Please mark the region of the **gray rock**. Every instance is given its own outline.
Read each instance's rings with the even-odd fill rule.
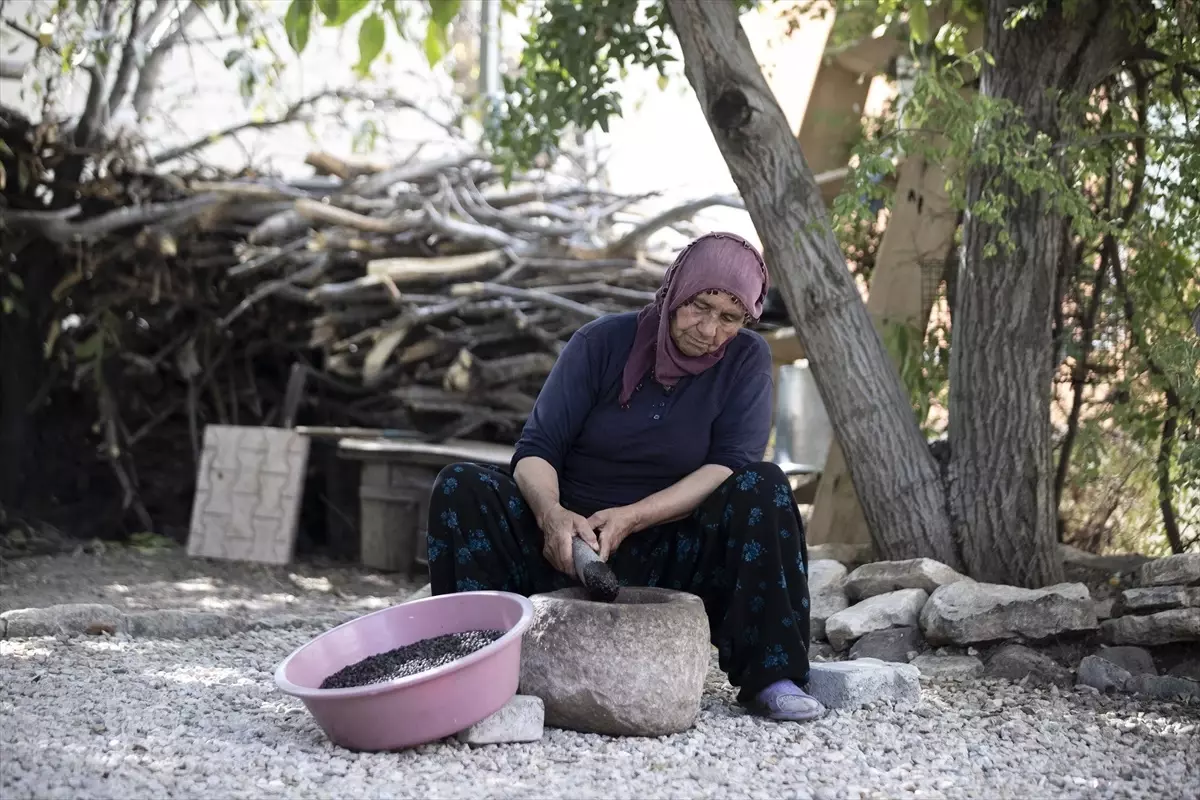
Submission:
[[[531,596],[535,612],[533,622],[523,638],[520,693],[539,697],[544,701],[546,726],[617,736],[657,736],[681,732],[692,727],[698,714],[710,657],[709,627],[702,600],[693,594],[660,588],[624,587],[614,603],[587,601],[582,586]]]
[[[886,662],[906,663],[922,651],[924,641],[919,629],[915,625],[870,632],[858,639],[850,649],[849,655],[850,659],[871,658]]]
[[[480,745],[530,742],[540,740],[544,732],[544,704],[540,697],[517,694],[500,710],[456,735],[458,741],[471,745]]]
[[[837,655],[831,646],[825,642],[811,642],[808,649],[808,653],[810,660],[828,661],[837,659]]]
[[[1080,664],[1078,671],[1078,679],[1080,684],[1092,687],[1102,692],[1112,692],[1133,693],[1164,700],[1173,700],[1180,697],[1200,699],[1200,682],[1183,677],[1173,676],[1161,676],[1150,674],[1133,674],[1119,665],[1098,656],[1087,656]]]
[[[406,597],[403,602],[408,602],[426,598],[431,596],[431,584],[427,583],[422,587],[418,589]]]
[[[873,546],[868,544],[826,543],[822,544],[809,545],[807,551],[810,564],[815,561],[822,560],[831,560],[839,562],[850,568],[873,561],[876,556]]]
[[[113,634],[125,632],[125,618],[121,611],[111,605],[83,603],[58,605],[41,608],[30,608],[9,610],[0,615],[6,622],[6,637],[11,638],[24,638],[45,636],[86,634],[91,635]]]
[[[1137,572],[1137,582],[1142,586],[1189,585],[1200,584],[1200,553],[1184,553],[1150,561],[1140,566]]]
[[[1064,565],[1078,567],[1105,573],[1125,573],[1135,569],[1151,559],[1147,556],[1135,553],[1129,553],[1102,555],[1090,553],[1070,545],[1060,545],[1060,551],[1063,557]]]
[[[1170,586],[1154,586],[1128,589],[1122,592],[1116,610],[1116,615],[1121,616],[1132,613],[1142,614],[1157,611],[1200,606],[1200,587]]]
[[[825,628],[826,638],[836,650],[843,650],[855,640],[870,632],[894,627],[913,626],[917,624],[922,609],[929,596],[923,589],[903,589],[893,592],[874,596],[838,612],[827,619]]]
[[[1093,603],[1087,587],[1080,583],[1066,583],[1036,590],[1004,585],[962,581],[938,587],[922,610],[920,624],[927,641],[932,645],[957,644],[962,645],[1016,638],[1040,640],[1063,634],[1095,630],[1098,624]]]
[[[248,627],[242,621],[221,613],[197,611],[181,609],[168,609],[133,613],[126,616],[126,630],[132,636],[142,638],[180,639],[225,636]]]
[[[918,656],[910,664],[919,669],[922,678],[938,681],[958,681],[974,679],[980,677],[984,671],[984,663],[975,656],[943,656],[928,654]]]
[[[1167,675],[1163,676],[1145,675],[1133,675],[1129,683],[1128,691],[1163,700],[1174,700],[1178,698],[1200,699],[1200,682],[1182,677]]]
[[[1133,676],[1123,667],[1099,656],[1087,656],[1080,663],[1077,669],[1077,683],[1092,687],[1102,692],[1118,691],[1125,692]]]
[[[865,658],[852,661],[840,661],[812,665],[807,691],[828,709],[854,708],[877,702],[890,702],[900,704],[914,704],[920,701],[919,670],[908,664],[890,664],[874,659]]]
[[[901,589],[920,588],[930,593],[940,586],[968,579],[952,568],[936,560],[925,558],[917,558],[900,561],[883,561],[866,564],[855,569],[847,578],[845,583],[847,596],[852,600],[863,599]]]
[[[1113,644],[1131,644],[1151,646],[1180,642],[1200,641],[1200,607],[1168,610],[1140,616],[1124,616],[1104,621],[1101,625],[1101,630],[1106,640]]]
[[[1152,654],[1143,648],[1134,646],[1121,646],[1107,647],[1101,648],[1095,655],[1121,667],[1135,675],[1140,674],[1157,675],[1157,669]]]
[[[1196,681],[1200,681],[1200,659],[1191,659],[1179,663],[1170,669],[1167,674],[1174,677],[1187,678]]]
[[[1092,601],[1097,619],[1102,621],[1113,617],[1116,600],[1112,598],[1106,598]]]
[[[810,601],[810,635],[813,640],[825,639],[825,627],[828,617],[848,607],[849,603],[844,590],[844,583],[847,573],[846,566],[835,560],[822,559],[809,561],[808,582]]]
[[[984,676],[990,678],[1003,679],[1016,682],[1028,679],[1028,683],[1035,685],[1069,687],[1072,681],[1071,671],[1044,654],[1023,645],[1009,644],[998,648],[989,659],[985,667]]]

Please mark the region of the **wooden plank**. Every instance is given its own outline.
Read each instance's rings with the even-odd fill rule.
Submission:
[[[499,466],[507,466],[516,450],[511,446],[468,440],[448,440],[442,443],[433,443],[387,439],[352,438],[343,439],[339,443],[339,454],[343,457],[364,460],[386,460],[393,461],[403,458],[406,462],[433,465],[443,465],[457,461],[472,461]]]

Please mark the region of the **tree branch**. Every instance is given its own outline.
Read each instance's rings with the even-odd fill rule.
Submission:
[[[136,54],[141,31],[140,1],[132,3],[129,31],[124,45],[116,76],[107,102],[108,112],[110,117],[114,114],[128,92],[134,74],[137,59]]]
[[[1184,62],[1173,62],[1169,55],[1159,50],[1146,46],[1137,49],[1130,59],[1134,61],[1153,61],[1179,70],[1200,81],[1200,65]]]
[[[1165,533],[1174,553],[1183,553],[1183,545],[1173,504],[1170,465],[1181,404],[1179,395],[1165,372],[1150,352],[1136,323],[1134,303],[1124,280],[1119,248],[1115,238],[1111,234],[1105,236],[1105,244],[1113,269],[1114,280],[1122,299],[1124,311],[1132,340],[1142,353],[1150,373],[1162,380],[1165,385],[1166,409],[1160,437],[1160,445],[1156,463],[1156,479],[1158,487],[1160,512],[1163,519]]]
[[[139,120],[143,119],[148,109],[154,93],[157,89],[159,80],[164,63],[171,50],[181,42],[189,25],[204,11],[199,3],[192,1],[175,22],[175,26],[151,51],[145,60],[139,74],[132,104]]]

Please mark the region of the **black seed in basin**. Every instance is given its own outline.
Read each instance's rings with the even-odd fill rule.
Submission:
[[[467,656],[498,640],[506,632],[499,630],[474,630],[465,632],[446,634],[422,640],[369,657],[347,666],[327,677],[320,685],[320,689],[335,689],[356,687],[393,680],[413,675],[451,663]]]

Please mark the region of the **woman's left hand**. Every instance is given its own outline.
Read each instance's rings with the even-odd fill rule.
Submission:
[[[623,506],[600,510],[590,516],[587,521],[597,533],[600,543],[599,559],[606,560],[612,552],[616,550],[627,536],[636,531],[638,523],[638,515],[632,506]]]

